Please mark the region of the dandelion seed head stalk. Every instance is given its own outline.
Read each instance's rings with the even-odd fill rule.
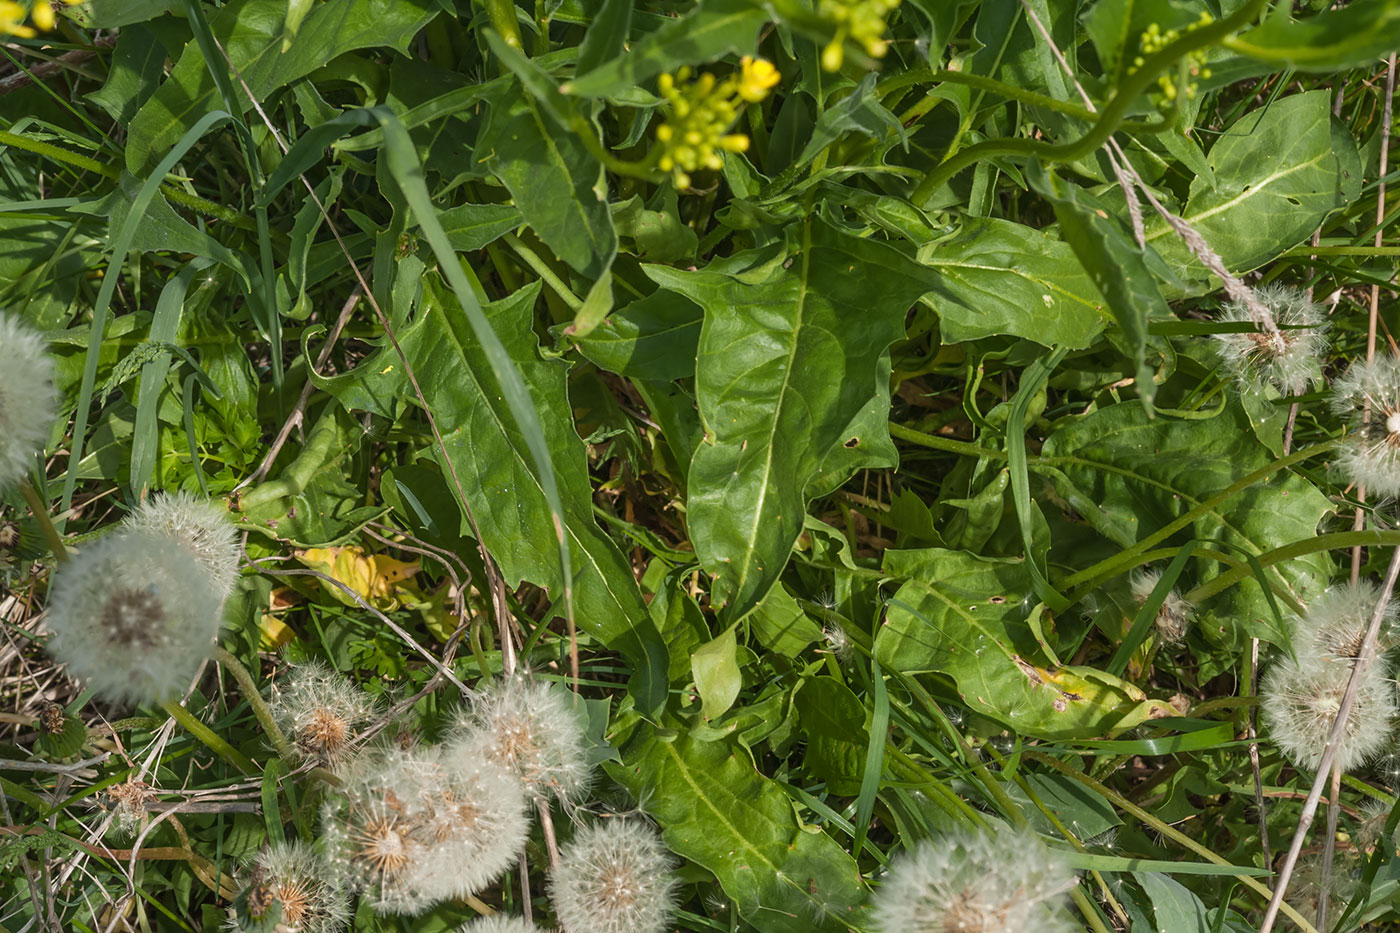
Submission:
[[[37,451],[43,450],[56,418],[57,395],[53,387],[54,368],[44,339],[14,316],[0,313],[0,491],[23,480]],[[0,22],[0,35],[5,30]]]
[[[48,649],[69,671],[105,697],[121,702],[152,703],[168,699],[187,687],[201,662],[209,656],[221,624],[221,600],[192,556],[170,537],[143,531],[130,531],[106,536],[85,548],[58,572],[49,606],[48,624],[52,634]]]

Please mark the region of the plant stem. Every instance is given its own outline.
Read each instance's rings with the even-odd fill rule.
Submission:
[[[182,725],[188,732],[208,747],[246,774],[257,774],[259,770],[253,762],[210,729],[183,706],[173,701],[166,700],[160,703],[161,708],[172,718]]]
[[[512,233],[507,233],[502,236],[502,240],[525,261],[571,310],[578,312],[584,304],[537,254]]]
[[[62,564],[69,559],[69,554],[61,536],[55,527],[48,512],[48,507],[27,479],[22,478],[19,484],[21,492],[40,527],[42,535],[57,560]]]
[[[233,675],[264,731],[271,740],[280,758],[289,764],[296,761],[298,757],[297,751],[276,723],[268,707],[260,695],[256,684],[250,673],[237,657],[221,646],[215,646],[214,659]]]
[[[1267,0],[1250,0],[1244,6],[1225,19],[1188,31],[1145,61],[1143,65],[1126,77],[1096,123],[1078,139],[1065,144],[1053,145],[1027,139],[990,140],[958,151],[928,173],[909,198],[915,206],[923,204],[944,184],[968,166],[996,155],[1033,156],[1048,162],[1068,162],[1087,156],[1109,139],[1122,123],[1128,111],[1156,77],[1184,56],[1223,38],[1254,19],[1267,4]]]
[[[1006,452],[985,447],[972,443],[921,432],[891,421],[888,427],[892,437],[933,449],[941,450],[968,456],[1004,459],[1008,456]]]

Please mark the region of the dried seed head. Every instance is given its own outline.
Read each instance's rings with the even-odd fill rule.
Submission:
[[[154,801],[157,795],[147,783],[133,778],[109,787],[103,792],[101,800],[105,808],[115,813],[108,832],[120,838],[136,836],[145,826],[148,819],[147,804]]]
[[[541,929],[531,922],[522,918],[512,917],[497,914],[489,917],[482,917],[463,925],[457,929],[454,933],[544,933]]]
[[[67,723],[65,708],[57,702],[47,701],[41,707],[39,712],[38,721],[41,728],[47,735],[58,735],[65,730]]]
[[[1310,659],[1302,663],[1286,657],[1274,663],[1261,684],[1261,707],[1268,733],[1281,750],[1296,766],[1316,770],[1342,704],[1352,669],[1351,661]],[[1383,663],[1372,663],[1363,676],[1339,740],[1335,763],[1342,771],[1350,771],[1377,754],[1386,745],[1397,710],[1394,686]]]
[[[310,759],[333,769],[343,764],[349,749],[348,744],[356,732],[373,720],[378,711],[378,704],[350,680],[320,661],[309,661],[295,667],[282,683],[276,684],[269,706],[279,727],[290,736],[298,752]]]
[[[1325,662],[1353,660],[1359,655],[1364,636],[1381,597],[1381,588],[1370,580],[1332,586],[1315,599],[1296,623],[1292,640],[1294,649],[1300,661],[1306,664],[1310,660]],[[1382,653],[1394,643],[1396,606],[1393,602],[1387,605],[1379,633],[1379,648]]]
[[[1178,643],[1185,637],[1194,616],[1194,607],[1172,588],[1159,608],[1155,621],[1155,628],[1161,642],[1168,644]],[[1145,604],[1160,579],[1160,572],[1148,569],[1142,569],[1132,572],[1129,583],[1133,598],[1140,606]]]
[[[1056,851],[1046,848],[1034,833],[1003,831],[993,833],[962,831],[934,840],[924,840],[893,863],[873,902],[874,928],[885,933],[1058,933],[1075,929],[1064,917],[1059,903],[1076,882],[1075,875]]]
[[[350,916],[348,892],[335,882],[324,857],[313,847],[298,841],[273,843],[260,851],[241,879],[243,889],[230,911],[228,929],[234,933],[338,933],[345,928]],[[275,926],[267,925],[275,917]]]
[[[109,699],[136,703],[161,701],[186,688],[201,662],[208,656],[221,624],[221,600],[191,555],[169,537],[142,531],[131,531],[110,535],[89,546],[59,570],[49,604],[48,624],[52,634],[48,649],[75,676]]]
[[[1356,362],[1333,384],[1333,407],[1348,423],[1350,431],[1345,444],[1336,452],[1335,467],[1349,483],[1365,487],[1373,496],[1390,497],[1400,495],[1400,357],[1386,355],[1369,362]]]
[[[417,884],[436,899],[458,899],[481,891],[516,865],[530,829],[525,789],[516,776],[501,765],[486,758],[467,763],[459,756],[445,754],[440,747],[422,753],[435,769],[430,812],[425,819],[425,849]]]
[[[839,662],[846,663],[853,657],[854,647],[850,637],[843,627],[836,623],[830,623],[823,628],[823,640],[827,648]]]
[[[1355,888],[1355,883],[1350,874],[1353,860],[1344,852],[1338,852],[1328,874],[1323,875],[1322,864],[1323,860],[1320,854],[1303,855],[1298,861],[1285,897],[1286,902],[1310,921],[1316,915],[1321,892],[1327,890],[1331,909],[1330,915],[1334,920],[1343,911]]]
[[[14,316],[0,313],[0,490],[18,482],[24,477],[33,461],[34,454],[42,449],[47,442],[56,417],[57,395],[52,384],[54,369],[45,340]]]
[[[182,491],[173,494],[160,492],[135,509],[122,523],[123,528],[170,536],[189,551],[207,575],[213,587],[224,599],[230,594],[238,578],[239,551],[236,530],[229,520],[227,511],[216,504]]]
[[[322,829],[334,881],[359,893],[377,912],[411,915],[424,911],[435,899],[420,884],[427,847],[430,841],[429,824],[432,814],[432,798],[436,788],[434,768],[417,755],[390,749],[360,755],[352,764],[338,793],[329,798],[322,812]]]
[[[1256,297],[1272,314],[1277,328],[1271,332],[1261,325],[1244,302],[1236,301],[1227,305],[1218,320],[1228,323],[1244,323],[1260,326],[1260,330],[1241,333],[1223,333],[1214,335],[1217,353],[1243,390],[1258,391],[1269,384],[1285,395],[1296,395],[1305,390],[1309,384],[1321,382],[1321,359],[1326,347],[1326,320],[1322,308],[1313,302],[1304,291],[1277,285],[1266,285],[1255,290]]]
[[[549,892],[563,933],[659,933],[667,928],[673,913],[677,880],[673,873],[673,860],[654,828],[640,820],[607,819],[580,828],[571,842],[563,848],[558,866],[550,873]]]
[[[1393,804],[1382,800],[1370,799],[1362,806],[1359,824],[1355,834],[1356,844],[1362,850],[1370,850],[1380,842],[1392,810]],[[1400,825],[1385,840],[1392,855],[1400,845]]]
[[[578,801],[587,791],[591,777],[583,728],[572,707],[575,698],[567,690],[517,677],[484,691],[459,717],[448,742],[449,753],[468,762],[484,757],[502,764],[519,776],[532,796],[539,798],[554,796],[566,804]]]

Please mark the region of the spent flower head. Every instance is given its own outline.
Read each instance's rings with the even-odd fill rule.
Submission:
[[[691,185],[690,173],[703,169],[718,170],[723,167],[723,152],[745,152],[750,142],[746,135],[727,133],[737,119],[743,104],[760,102],[781,77],[769,61],[746,56],[741,60],[739,72],[721,80],[708,72],[692,80],[690,67],[680,68],[675,75],[663,74],[658,79],[659,90],[666,103],[666,120],[658,127],[656,135],[660,152],[657,163],[662,170],[670,173],[677,188],[684,189]]]
[[[860,45],[868,55],[874,58],[884,57],[888,49],[888,43],[883,37],[887,29],[887,17],[900,5],[900,0],[819,0],[816,12],[820,18],[835,27],[835,36],[822,51],[821,64],[826,71],[838,71],[844,62],[844,43],[848,38]]]
[[[233,933],[338,933],[346,927],[350,916],[349,894],[334,878],[324,857],[316,848],[299,841],[275,842],[260,851],[240,877],[241,890],[230,909],[227,927]]]
[[[1339,712],[1353,668],[1349,660],[1300,659],[1282,658],[1271,667],[1261,684],[1260,695],[1264,722],[1271,737],[1285,755],[1299,767],[1317,769]],[[1381,751],[1386,746],[1397,711],[1395,690],[1384,664],[1377,662],[1369,666],[1363,675],[1340,738],[1334,763],[1343,771],[1351,771]]]
[[[1359,655],[1364,637],[1381,597],[1381,588],[1373,582],[1363,580],[1358,582],[1332,586],[1314,599],[1294,625],[1292,640],[1293,648],[1300,662],[1349,662]],[[1393,644],[1397,607],[1392,601],[1385,609],[1379,634],[1379,649],[1383,652]]]
[[[430,792],[431,811],[424,820],[425,851],[419,875],[418,886],[437,899],[459,899],[483,890],[515,866],[528,836],[530,825],[525,788],[516,776],[499,763],[482,757],[470,762],[437,746],[421,753],[434,769]]]
[[[58,571],[49,604],[50,652],[76,676],[106,698],[132,703],[155,702],[173,697],[187,686],[202,661],[209,656],[221,623],[221,599],[188,551],[169,536],[142,531],[126,531],[106,536],[83,550]]]
[[[1153,624],[1162,643],[1175,644],[1184,638],[1190,626],[1194,613],[1192,604],[1179,595],[1174,588],[1168,593],[1158,611]],[[1129,583],[1134,600],[1140,605],[1144,605],[1162,577],[1160,572],[1148,569],[1139,569],[1131,575]]]
[[[238,578],[239,552],[236,529],[229,520],[227,511],[215,503],[195,496],[184,491],[173,493],[158,493],[143,503],[125,518],[122,524],[124,528],[168,535],[188,550],[206,574],[215,590],[224,598],[230,594]]]
[[[1400,495],[1400,357],[1385,354],[1370,362],[1355,362],[1333,385],[1333,406],[1348,423],[1350,432],[1343,447],[1338,452],[1334,463],[1349,483],[1365,487],[1374,495],[1389,497]]]
[[[432,836],[429,829],[433,816],[434,796],[438,786],[436,768],[417,753],[388,748],[361,755],[351,764],[342,786],[325,803],[322,814],[322,831],[331,870],[330,877],[337,883],[359,893],[378,912],[413,916],[428,908],[436,898],[424,885],[424,866]]]
[[[448,741],[448,756],[462,760],[465,768],[470,762],[484,758],[498,762],[517,775],[530,795],[537,798],[553,796],[566,804],[576,802],[587,792],[591,777],[587,746],[580,722],[572,707],[573,695],[564,689],[516,676],[485,690],[460,714]]]
[[[1046,847],[1032,831],[981,832],[962,830],[934,840],[925,840],[893,862],[873,901],[874,928],[885,933],[945,933],[949,931],[1017,931],[1021,933],[1054,933],[1074,929],[1064,917],[1061,902],[1077,881],[1074,872],[1057,852]]]
[[[1321,382],[1321,359],[1326,347],[1326,320],[1321,307],[1313,302],[1303,290],[1278,285],[1268,285],[1255,289],[1255,298],[1269,313],[1271,320],[1263,320],[1242,300],[1227,304],[1218,321],[1235,324],[1249,324],[1259,329],[1244,332],[1215,334],[1216,348],[1222,361],[1243,389],[1256,392],[1269,384],[1285,395],[1298,395],[1310,384]]]
[[[322,662],[313,660],[295,666],[281,684],[275,684],[269,707],[277,724],[291,739],[297,751],[307,758],[333,769],[343,764],[349,749],[349,743],[357,731],[369,723],[379,711],[379,704],[349,679]]]
[[[35,453],[44,447],[56,416],[56,394],[52,384],[54,369],[45,340],[16,317],[0,313],[0,491],[23,479],[31,464]],[[0,34],[3,34],[3,4],[0,4]]]
[[[673,859],[654,828],[639,819],[604,819],[581,828],[563,849],[558,865],[552,870],[549,880],[550,897],[564,933],[659,933],[668,928],[674,910],[677,880],[673,872]]]
[[[136,836],[145,826],[148,821],[147,804],[154,801],[157,795],[150,785],[138,779],[129,778],[124,782],[112,785],[105,789],[99,798],[99,803],[113,814],[107,832],[119,838],[130,838]]]
[[[488,917],[480,917],[457,928],[456,933],[543,933],[540,927],[528,920],[521,918],[498,914]]]

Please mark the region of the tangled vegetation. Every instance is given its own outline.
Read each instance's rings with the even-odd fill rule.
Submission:
[[[669,931],[1343,931],[1400,929],[1400,695],[1396,686],[1400,386],[1391,143],[1400,0],[200,0],[0,0],[0,929],[646,933]]]

